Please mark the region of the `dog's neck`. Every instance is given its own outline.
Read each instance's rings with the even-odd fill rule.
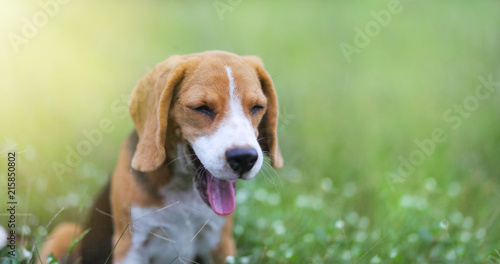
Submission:
[[[180,190],[185,190],[187,191],[194,190],[193,185],[194,170],[191,163],[190,155],[187,150],[187,144],[177,140],[171,137],[167,137],[167,141],[165,145],[166,149],[167,157],[162,166],[151,172],[143,172],[132,169],[131,170],[137,182],[152,196],[161,199],[161,190],[166,186],[174,186]],[[129,147],[132,157],[138,141],[138,136],[135,130],[129,137]]]
[[[175,185],[178,189],[189,190],[193,189],[193,179],[195,171],[192,163],[191,155],[188,150],[187,144],[179,143],[174,143],[169,146],[170,151],[167,149],[167,155],[166,163],[162,167],[169,171],[170,181],[168,184],[172,186]],[[176,153],[173,156],[172,153]]]

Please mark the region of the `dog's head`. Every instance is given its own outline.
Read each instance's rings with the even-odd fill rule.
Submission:
[[[218,51],[211,51],[202,53],[180,56],[173,56],[159,64],[138,83],[132,95],[129,108],[139,136],[139,142],[131,164],[134,169],[145,172],[153,171],[159,168],[167,160],[166,139],[172,137],[186,145],[191,154],[191,160],[194,165],[196,185],[202,199],[219,215],[231,214],[235,207],[235,180],[240,179],[252,179],[261,168],[264,160],[263,152],[270,156],[271,165],[276,168],[282,167],[283,162],[276,135],[278,110],[277,99],[271,79],[259,57],[251,56],[241,57],[230,53]]]

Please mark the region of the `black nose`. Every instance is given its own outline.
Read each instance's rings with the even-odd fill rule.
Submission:
[[[244,173],[249,171],[254,165],[258,158],[258,154],[256,150],[252,148],[233,148],[235,149],[230,149],[225,152],[226,159],[229,165],[237,174],[241,175]]]

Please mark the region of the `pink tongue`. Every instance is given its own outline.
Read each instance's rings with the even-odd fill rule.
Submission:
[[[227,215],[233,212],[235,208],[235,181],[223,180],[217,178],[213,176],[207,171],[207,193],[211,207],[216,214],[221,215]]]

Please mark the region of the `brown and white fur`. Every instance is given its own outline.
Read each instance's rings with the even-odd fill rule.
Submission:
[[[98,211],[91,211],[89,222],[85,228],[69,223],[58,226],[50,235],[41,253],[42,261],[51,252],[58,258],[63,258],[71,240],[85,229],[91,228],[90,232],[69,257],[72,262],[81,257],[82,263],[103,264],[111,253],[112,264],[144,263],[224,263],[227,256],[235,256],[236,249],[232,234],[235,184],[238,179],[248,180],[254,177],[264,163],[264,153],[269,155],[272,167],[279,168],[283,164],[276,133],[278,110],[277,99],[271,78],[265,70],[261,59],[255,56],[240,56],[219,50],[194,54],[173,56],[156,65],[154,69],[139,81],[131,96],[129,109],[136,128],[122,146],[117,164],[110,182],[97,199],[94,207],[113,216],[108,216]]]

